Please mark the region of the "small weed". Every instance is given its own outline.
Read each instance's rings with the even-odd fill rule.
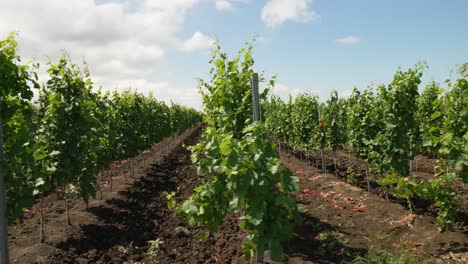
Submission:
[[[168,209],[174,209],[176,206],[176,201],[174,200],[174,196],[177,194],[174,192],[172,192],[166,195],[166,197],[167,201]]]
[[[159,254],[161,244],[165,243],[162,240],[161,242],[159,238],[157,239],[148,241],[149,247],[147,253],[146,253],[147,255],[150,259],[151,263],[155,263],[154,264],[158,263],[157,258]]]
[[[358,183],[358,179],[356,178],[356,174],[353,167],[351,165],[349,168],[348,166],[346,177],[346,182],[350,183],[348,184],[356,185]]]
[[[323,256],[329,254],[340,251],[340,247],[341,248],[343,244],[337,237],[337,233],[332,231],[325,231],[327,232],[322,232],[317,236],[317,240],[320,240],[321,246],[320,244],[320,249],[318,250],[318,254]]]
[[[117,248],[119,252],[126,254],[133,254],[134,250],[135,250],[135,248],[133,244],[133,242],[130,242],[126,247],[124,246],[118,246]]]
[[[372,246],[364,257],[360,256],[355,259],[351,264],[379,264],[383,263],[388,264],[402,264],[419,263],[410,255],[409,251],[402,251],[397,254],[393,254],[382,250],[378,250]]]

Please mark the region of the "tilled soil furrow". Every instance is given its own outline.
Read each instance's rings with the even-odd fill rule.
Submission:
[[[127,160],[114,169],[113,193],[104,188],[104,198],[91,201],[88,211],[82,201],[71,201],[72,215],[72,225],[67,227],[60,192],[54,192],[45,197],[46,217],[46,242],[41,244],[37,240],[38,215],[33,215],[11,233],[13,263],[152,263],[148,251],[150,242],[158,240],[160,244],[156,257],[158,263],[250,263],[241,257],[241,244],[247,234],[239,228],[238,215],[228,215],[218,232],[206,236],[207,229],[197,226],[190,226],[171,209],[167,208],[167,193],[176,192],[175,200],[180,203],[187,199],[206,178],[197,175],[196,170],[190,159],[190,153],[182,144],[193,145],[200,139],[201,128],[196,128],[175,139],[169,140],[136,158],[136,177],[125,182],[123,175],[129,173]],[[358,254],[363,256],[371,246],[395,253],[405,249],[424,258],[445,254],[441,263],[464,263],[451,260],[455,258],[464,259],[468,245],[466,237],[462,232],[437,233],[433,216],[414,215],[397,203],[393,203],[363,189],[348,184],[335,175],[320,172],[311,165],[283,152],[280,159],[300,178],[300,189],[295,195],[304,221],[297,227],[292,239],[285,243],[285,263],[337,263],[344,260],[350,261]]]

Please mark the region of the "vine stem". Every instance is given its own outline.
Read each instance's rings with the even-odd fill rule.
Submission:
[[[263,264],[264,262],[264,256],[263,252],[261,252],[257,251],[256,254],[256,262],[260,264],[260,263]]]
[[[322,171],[326,173],[326,166],[325,162],[324,151],[322,147],[320,151],[322,166]]]
[[[409,207],[410,213],[413,214],[413,208],[411,200],[408,198],[407,197],[407,202]]]
[[[334,151],[333,156],[334,154],[335,163],[334,161],[335,172],[335,176],[338,177],[338,166],[339,168],[338,163],[339,160],[336,156],[336,151]]]
[[[134,174],[135,168],[134,159],[132,159],[134,158],[130,159],[130,177],[133,178],[135,177],[135,172]]]
[[[127,173],[126,175],[125,171],[123,171],[125,184],[129,183],[128,182]],[[131,162],[132,161],[128,160],[129,161],[130,169],[130,174],[131,172]]]
[[[112,167],[111,165],[109,172],[108,171],[109,175],[109,186],[110,192],[112,192],[113,184],[112,171]]]
[[[99,180],[99,182],[98,187],[99,185],[100,200],[104,199],[103,198],[102,186],[103,182],[102,177],[102,173],[100,170],[98,174]]]
[[[65,208],[67,219],[67,224],[70,225],[71,225],[70,213],[68,207],[68,203],[66,187],[64,187],[64,202]]]
[[[368,192],[370,192],[370,186],[369,175],[369,171],[370,170],[366,169],[366,174],[367,188]],[[388,201],[388,198],[387,199]]]
[[[43,203],[43,198],[41,195],[40,202],[40,222],[39,235],[39,239],[40,243],[43,243],[45,239],[45,234],[44,217],[45,217],[44,215],[43,208],[44,210]]]

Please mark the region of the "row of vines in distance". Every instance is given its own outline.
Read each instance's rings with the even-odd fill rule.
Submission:
[[[108,168],[112,161],[129,158],[150,147],[164,138],[178,134],[202,121],[201,112],[175,104],[169,105],[157,100],[151,95],[147,97],[132,91],[126,91],[122,93],[95,91],[87,66],[82,71],[64,55],[57,64],[48,64],[49,80],[44,84],[40,84],[37,77],[38,65],[28,65],[22,64],[16,52],[17,43],[12,33],[7,39],[0,42],[0,103],[3,134],[3,156],[1,170],[5,178],[7,218],[10,222],[23,217],[26,208],[31,208],[36,197],[56,188],[63,188],[64,192],[87,201],[95,196],[98,185],[96,176],[100,170]],[[39,98],[37,102],[33,102],[33,89],[38,90]]]
[[[413,198],[433,201],[438,210],[437,224],[442,231],[451,228],[456,215],[456,211],[461,202],[454,188],[455,181],[466,183],[468,176],[468,82],[466,78],[461,78],[452,82],[447,81],[448,87],[446,93],[437,82],[430,82],[420,96],[418,92],[424,66],[419,64],[414,68],[406,71],[398,70],[389,85],[379,85],[377,89],[369,88],[362,91],[355,89],[349,98],[339,98],[337,92],[333,91],[329,100],[322,104],[317,96],[302,94],[286,102],[274,96],[264,105],[266,121],[270,134],[275,138],[290,146],[295,150],[305,152],[324,149],[335,151],[345,148],[368,164],[370,169],[377,177],[376,182],[385,187],[397,198],[407,199],[410,204]],[[410,161],[419,153],[437,157],[435,176],[432,180],[419,179],[410,174]]]

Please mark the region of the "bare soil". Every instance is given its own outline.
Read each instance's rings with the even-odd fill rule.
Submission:
[[[158,239],[161,243],[156,259],[158,263],[250,263],[241,256],[240,247],[246,235],[238,226],[237,216],[229,215],[216,233],[202,239],[206,232],[206,228],[188,226],[185,221],[167,208],[166,194],[177,190],[176,202],[182,202],[191,194],[194,188],[206,179],[198,176],[195,167],[191,164],[190,153],[183,145],[194,145],[199,139],[201,128],[195,128],[176,138],[165,140],[135,159],[135,177],[129,177],[129,161],[115,162],[111,169],[113,177],[111,192],[108,172],[103,172],[102,190],[103,198],[90,201],[88,210],[82,201],[72,200],[67,204],[71,210],[71,225],[67,225],[62,192],[57,190],[44,197],[43,205],[45,216],[45,243],[39,243],[39,203],[35,206],[22,224],[10,227],[10,247],[12,263],[155,263],[148,254],[149,242]],[[302,224],[297,227],[293,238],[285,243],[285,263],[338,263],[353,260],[356,255],[364,255],[370,247],[395,253],[406,249],[420,261],[425,260],[437,263],[468,263],[468,233],[464,221],[458,223],[458,228],[452,232],[439,233],[434,224],[434,217],[430,212],[413,214],[398,201],[387,200],[382,197],[377,188],[367,192],[367,181],[360,179],[357,187],[345,182],[346,175],[342,173],[350,166],[356,166],[356,171],[365,171],[365,165],[353,160],[344,153],[329,158],[340,161],[340,166],[329,165],[329,173],[320,172],[310,161],[302,161],[289,152],[281,152],[281,160],[300,178],[300,190],[295,194],[303,219]],[[431,167],[421,162],[421,172],[426,165],[429,174]],[[341,168],[334,171],[333,167]]]

